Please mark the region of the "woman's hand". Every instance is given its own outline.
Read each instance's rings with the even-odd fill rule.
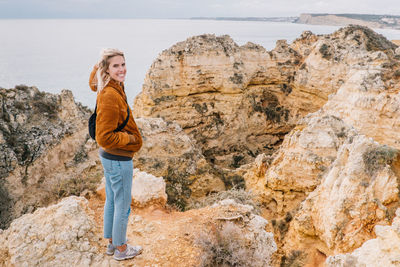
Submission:
[[[137,140],[135,136],[133,135],[129,135],[129,144],[133,144],[137,142]]]

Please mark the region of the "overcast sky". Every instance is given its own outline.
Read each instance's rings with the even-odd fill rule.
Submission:
[[[141,1],[135,0],[0,0],[0,18],[187,18],[200,16],[205,17],[264,17],[287,16],[297,16],[301,13],[344,13],[400,15],[400,0],[145,0]]]

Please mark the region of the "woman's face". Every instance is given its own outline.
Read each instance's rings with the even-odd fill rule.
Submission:
[[[124,57],[120,56],[114,56],[109,59],[109,66],[107,70],[107,72],[110,76],[113,79],[120,82],[124,82],[126,74],[126,70],[125,61]]]

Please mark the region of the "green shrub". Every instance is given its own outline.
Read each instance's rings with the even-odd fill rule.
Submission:
[[[58,108],[56,100],[51,98],[46,98],[45,95],[41,94],[36,94],[33,99],[32,101],[32,105],[34,112],[45,116],[49,118],[50,119],[55,119],[57,116],[57,110]]]
[[[374,147],[367,150],[363,155],[363,160],[367,173],[372,176],[373,175],[378,171],[383,169],[386,165],[391,164],[393,160],[397,157],[398,153],[398,150],[394,148],[390,147],[386,145],[381,145],[383,146]]]
[[[13,201],[7,190],[6,186],[4,184],[4,180],[0,180],[0,229],[4,229],[8,228],[9,224],[11,223],[12,217],[12,211]]]
[[[319,51],[322,55],[322,58],[329,60],[330,58],[331,60],[332,54],[330,50],[330,47],[328,45],[324,44],[322,44],[319,50]]]

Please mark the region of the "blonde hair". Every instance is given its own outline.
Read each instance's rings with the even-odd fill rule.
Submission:
[[[111,48],[106,48],[101,51],[100,55],[100,59],[97,64],[98,68],[97,72],[96,73],[97,87],[97,91],[98,93],[107,85],[111,78],[107,71],[109,67],[110,61],[111,58],[115,56],[120,56],[124,57],[124,53],[121,51],[117,49]]]

